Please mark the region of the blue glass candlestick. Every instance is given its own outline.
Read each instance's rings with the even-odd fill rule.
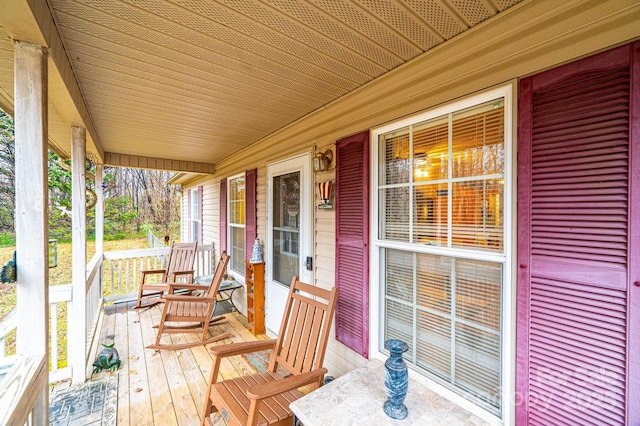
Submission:
[[[407,407],[403,404],[408,388],[408,371],[407,366],[401,355],[409,349],[408,345],[403,341],[395,339],[390,339],[385,342],[384,348],[390,351],[390,355],[385,364],[385,377],[384,382],[388,400],[384,403],[383,410],[390,417],[394,419],[401,420],[407,417],[408,413]]]

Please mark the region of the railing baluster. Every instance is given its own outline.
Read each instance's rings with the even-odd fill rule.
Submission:
[[[57,319],[58,311],[58,303],[51,303],[49,308],[50,316],[50,348],[51,346],[50,353],[51,360],[50,371],[53,372],[58,370],[58,317]]]
[[[119,290],[119,294],[123,294],[123,287],[122,273],[123,273],[122,269],[123,259],[119,259],[118,263],[119,273],[119,284],[118,286]]]
[[[115,277],[115,268],[114,263],[116,262],[112,259],[113,260],[110,260],[111,281],[111,295],[113,296],[116,294],[114,285]]]

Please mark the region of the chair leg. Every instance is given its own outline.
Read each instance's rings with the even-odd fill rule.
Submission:
[[[205,341],[207,337],[208,331],[208,322],[206,321],[202,323],[202,327],[203,331],[202,336],[202,341]]]
[[[208,388],[203,409],[202,419],[201,426],[207,426],[207,418],[210,417],[212,413],[218,411],[216,407],[212,405],[211,398],[212,383],[213,382],[209,381]]]
[[[141,302],[142,304],[143,291],[144,283],[142,280],[139,285],[138,296],[136,306],[135,304],[134,309],[140,308],[142,307]]]
[[[172,302],[168,301],[164,304],[162,315],[160,319],[160,322],[158,326],[158,330],[155,343],[156,346],[159,346],[163,331],[165,327],[165,320],[167,312]]]

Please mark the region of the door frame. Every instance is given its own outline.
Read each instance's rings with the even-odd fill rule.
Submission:
[[[273,225],[273,185],[272,181],[274,177],[291,172],[300,171],[300,233],[299,280],[313,285],[314,276],[313,270],[309,271],[305,267],[305,261],[307,256],[313,257],[313,231],[312,227],[313,219],[313,189],[312,158],[311,151],[306,153],[287,158],[279,161],[267,164],[267,213],[265,288],[267,292],[270,284],[282,285],[273,281],[273,271],[271,266],[273,261],[273,237],[271,232]],[[265,304],[265,314],[268,314],[269,304]],[[268,295],[264,294],[267,301]]]

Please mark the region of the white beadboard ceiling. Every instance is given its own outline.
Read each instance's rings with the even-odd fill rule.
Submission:
[[[106,0],[48,0],[50,8],[103,149],[110,153],[209,163],[215,163],[414,58],[516,4],[519,0]],[[11,41],[0,27],[0,92],[12,93]]]

